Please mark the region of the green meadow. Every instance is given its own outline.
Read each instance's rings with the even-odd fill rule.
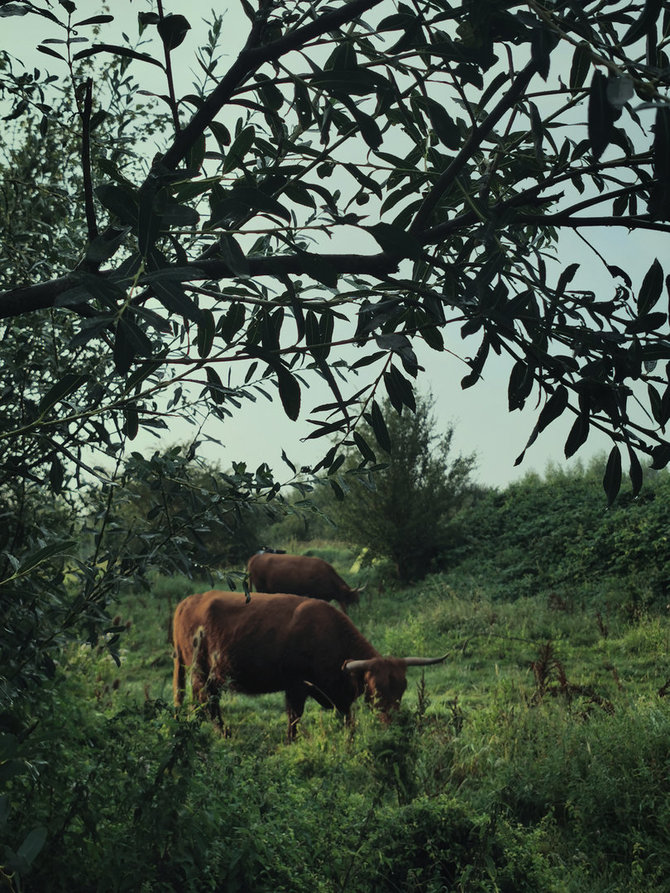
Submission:
[[[444,664],[408,671],[409,685],[398,720],[385,729],[359,699],[352,729],[310,700],[295,743],[286,745],[282,694],[248,697],[226,692],[221,700],[227,735],[219,735],[191,704],[176,714],[171,704],[172,663],[168,624],[175,605],[184,596],[210,586],[180,578],[155,578],[149,591],[123,593],[114,625],[121,633],[118,667],[105,649],[77,648],[64,654],[54,711],[33,730],[28,746],[37,762],[44,747],[52,748],[50,772],[17,779],[28,804],[26,824],[50,829],[46,844],[22,890],[356,891],[659,891],[670,889],[670,625],[665,604],[631,611],[625,593],[608,582],[595,599],[589,586],[504,600],[495,586],[462,565],[404,589],[393,585],[381,565],[357,569],[355,551],[340,543],[308,543],[312,554],[324,554],[352,584],[367,584],[359,604],[349,615],[365,636],[384,654],[448,655]]]

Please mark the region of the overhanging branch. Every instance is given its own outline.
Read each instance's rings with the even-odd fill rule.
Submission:
[[[252,256],[247,258],[250,278],[255,278],[263,276],[278,277],[286,275],[309,275],[319,262],[338,274],[356,274],[383,277],[397,269],[403,257],[385,251],[374,255],[342,254],[316,254],[304,252],[296,255]],[[45,283],[12,289],[0,294],[0,319],[8,319],[56,306],[58,297],[80,283],[76,276],[71,274]],[[192,277],[181,281],[190,282],[235,278],[236,275],[225,261],[214,259],[203,259],[185,266],[192,269]],[[103,278],[109,278],[110,272],[98,274]]]

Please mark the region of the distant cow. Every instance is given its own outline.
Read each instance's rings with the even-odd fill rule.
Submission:
[[[187,667],[191,669],[193,697],[208,707],[211,719],[222,725],[218,698],[226,682],[235,691],[250,694],[284,691],[288,718],[288,741],[293,739],[308,695],[325,708],[335,708],[348,719],[352,703],[364,691],[366,701],[379,710],[385,722],[398,707],[406,687],[406,667],[438,663],[446,658],[382,657],[344,614],[325,602],[289,594],[253,594],[248,603],[243,593],[211,591],[186,598],[176,608],[173,621],[174,663],[174,697],[176,706],[183,703]]]
[[[264,551],[254,555],[249,559],[247,568],[252,588],[261,593],[287,593],[338,602],[345,614],[349,605],[358,604],[360,589],[353,589],[341,578],[329,563],[319,557],[300,556]]]

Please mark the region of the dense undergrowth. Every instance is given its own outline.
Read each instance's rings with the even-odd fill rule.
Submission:
[[[29,766],[11,779],[11,802],[26,804],[4,815],[4,839],[23,842],[8,858],[6,886],[29,891],[356,891],[632,891],[670,891],[670,719],[668,653],[670,630],[666,609],[630,611],[630,594],[603,580],[597,593],[584,586],[569,597],[554,590],[505,602],[468,568],[430,577],[408,590],[387,587],[378,568],[360,571],[369,588],[351,617],[383,653],[450,653],[444,665],[413,671],[399,720],[386,730],[359,702],[353,733],[311,701],[296,744],[286,747],[282,695],[247,698],[225,693],[222,706],[231,737],[223,738],[189,709],[176,716],[170,704],[171,666],[168,621],[176,601],[198,586],[178,578],[156,580],[150,593],[126,593],[115,626],[127,625],[118,668],[106,652],[81,647],[64,655],[53,707],[26,738]],[[355,555],[331,543],[328,555],[348,577]]]

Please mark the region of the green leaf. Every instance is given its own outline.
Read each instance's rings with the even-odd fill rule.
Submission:
[[[141,256],[145,259],[153,248],[161,228],[163,215],[167,202],[167,193],[163,188],[157,189],[152,181],[148,181],[140,190],[139,198],[137,226],[138,234],[138,245]]]
[[[654,312],[640,316],[626,324],[626,331],[631,334],[658,332],[664,327],[667,321],[667,314],[663,312]]]
[[[228,191],[212,210],[212,216],[208,225],[214,227],[226,221],[230,221],[259,213],[264,213],[279,217],[291,223],[290,211],[273,197],[256,188],[249,186],[236,186]]]
[[[152,345],[146,334],[131,321],[123,317],[118,320],[115,333],[114,352],[114,360],[117,371],[121,374],[125,374],[129,369],[136,355],[151,356],[152,350]]]
[[[123,408],[124,422],[123,430],[127,437],[132,441],[136,437],[139,429],[139,416],[137,408],[135,404],[129,404]]]
[[[300,125],[304,128],[308,128],[313,119],[313,112],[308,89],[304,81],[296,79],[294,85],[294,105],[297,112]]]
[[[117,228],[109,226],[91,242],[89,244],[86,251],[86,260],[92,264],[100,264],[112,257],[121,246],[130,231],[130,227]]]
[[[329,92],[338,97],[347,97],[351,95],[366,95],[379,91],[388,91],[392,89],[390,83],[381,75],[377,72],[372,70],[359,68],[350,70],[344,69],[319,72],[310,79],[310,85]]]
[[[651,186],[648,211],[652,219],[663,220],[670,220],[670,107],[657,108],[655,119],[654,128],[653,159],[653,171],[655,179]]]
[[[47,838],[47,829],[41,826],[35,828],[29,832],[23,841],[17,852],[18,857],[28,865],[31,865],[43,848]]]
[[[110,15],[101,14],[73,23],[74,28],[80,27],[86,25],[101,24],[110,22],[114,20],[114,16]]]
[[[277,112],[282,106],[284,102],[284,97],[282,93],[267,75],[257,74],[255,77],[257,84],[257,88],[264,106],[273,112]]]
[[[215,404],[222,404],[225,400],[226,389],[218,373],[213,367],[207,366],[205,370],[208,384],[208,389]]]
[[[251,124],[249,126],[241,130],[230,147],[225,157],[223,167],[223,174],[228,173],[238,167],[253,144],[255,137],[255,129]]]
[[[589,93],[588,112],[588,138],[595,159],[599,159],[611,140],[614,127],[615,116],[607,97],[607,77],[597,69],[593,76]]]
[[[221,237],[219,244],[219,250],[221,257],[228,266],[233,274],[241,278],[249,277],[249,263],[242,249],[234,236],[228,233],[224,233]]]
[[[61,54],[47,46],[41,44],[36,47],[38,52],[54,57],[63,61],[66,61],[65,57]]]
[[[635,20],[621,39],[621,46],[627,46],[635,42],[645,36],[654,26],[663,8],[663,0],[645,0],[644,8],[641,15],[637,16]]]
[[[532,368],[526,363],[519,360],[514,365],[510,375],[508,387],[508,404],[510,412],[516,409],[522,409],[528,396],[531,392],[535,379]]]
[[[622,476],[622,471],[621,454],[618,446],[614,446],[609,455],[603,480],[603,487],[607,496],[609,506],[611,506],[619,492],[621,486]]]
[[[51,461],[48,478],[52,491],[57,494],[61,493],[64,479],[64,468],[62,463],[58,457],[54,456]]]
[[[207,308],[200,311],[200,319],[197,326],[197,345],[198,355],[202,358],[206,358],[211,351],[213,345],[216,327],[214,316],[211,310]]]
[[[640,493],[643,482],[643,473],[641,465],[637,456],[633,449],[629,445],[628,450],[630,464],[629,467],[629,475],[632,486],[632,494],[635,498]]]
[[[201,317],[201,311],[197,306],[187,295],[184,289],[179,282],[157,277],[153,277],[151,281],[151,288],[155,296],[167,310],[197,323]]]
[[[559,41],[559,37],[553,29],[541,22],[537,22],[533,28],[531,38],[531,57],[536,66],[538,72],[542,78],[546,81],[550,70],[550,59],[551,53],[557,45]]]
[[[231,134],[227,127],[222,123],[218,121],[212,121],[208,125],[217,142],[221,148],[231,145]]]
[[[108,53],[150,63],[164,70],[164,65],[150,56],[131,49],[128,47],[110,44],[102,43],[91,46],[78,52],[73,57],[75,61],[100,53]],[[55,53],[50,53],[53,55],[59,55]],[[43,49],[39,46],[38,49]]]
[[[191,27],[188,21],[183,15],[177,14],[169,14],[157,23],[157,30],[160,36],[164,46],[168,50],[172,50],[182,43]]]
[[[381,131],[374,118],[364,113],[351,102],[346,102],[345,104],[354,118],[359,129],[361,135],[368,146],[373,150],[377,150],[384,140]]]
[[[72,372],[66,374],[49,389],[40,402],[38,410],[41,417],[50,409],[69,395],[80,388],[89,380],[87,375],[79,374]]]
[[[592,56],[591,45],[586,41],[580,41],[577,45],[573,54],[570,74],[569,85],[572,90],[578,90],[583,86],[591,64]]]
[[[290,460],[282,448],[281,454],[281,458],[294,474],[298,473],[296,467]]]
[[[353,439],[364,460],[368,462],[376,463],[377,459],[375,454],[363,436],[358,431],[354,431],[353,435]]]
[[[664,277],[662,266],[656,257],[644,277],[637,300],[637,309],[640,316],[647,314],[653,308],[660,298],[663,289]]]
[[[665,468],[670,461],[670,444],[666,442],[663,442],[652,449],[651,456],[652,454],[652,463],[651,468],[657,470]]]
[[[23,576],[32,571],[45,562],[55,557],[70,553],[77,547],[77,540],[62,540],[36,550],[25,557],[18,568],[15,572],[15,576]]]
[[[301,399],[300,387],[296,378],[290,373],[286,367],[280,364],[276,366],[277,381],[280,397],[285,413],[291,420],[295,421],[298,417],[300,411]]]
[[[558,299],[563,296],[566,286],[571,282],[580,266],[580,263],[572,263],[560,274],[556,289],[556,298]]]
[[[582,413],[580,412],[572,426],[565,443],[564,452],[567,459],[576,453],[581,446],[586,442],[590,429],[588,413]]]
[[[384,451],[390,454],[392,445],[389,433],[383,415],[379,406],[376,401],[373,401],[369,421],[377,441]]]
[[[423,251],[419,242],[403,228],[390,224],[381,222],[365,228],[378,243],[384,251],[407,258],[418,259],[422,256]]]
[[[542,431],[552,422],[561,415],[567,406],[569,394],[567,388],[563,385],[559,385],[549,399],[543,408],[538,419],[537,426],[538,433]]]
[[[100,185],[94,190],[96,196],[103,206],[118,218],[122,224],[134,226],[137,222],[138,212],[138,200],[137,193],[125,186],[109,183]]]
[[[398,413],[402,412],[403,406],[409,407],[412,411],[416,411],[416,401],[414,391],[410,382],[395,366],[391,366],[389,370],[384,373],[383,379],[390,401]]]

